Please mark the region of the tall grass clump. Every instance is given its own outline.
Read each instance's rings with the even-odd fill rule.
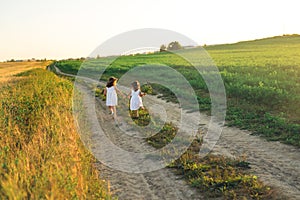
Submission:
[[[99,173],[93,165],[95,161],[94,157],[85,149],[76,131],[71,110],[72,106],[71,100],[73,89],[71,82],[60,78],[56,76],[52,73],[42,69],[36,69],[19,75],[25,77],[17,81],[0,85],[0,195],[0,199],[111,199],[110,195],[106,182],[99,180]]]

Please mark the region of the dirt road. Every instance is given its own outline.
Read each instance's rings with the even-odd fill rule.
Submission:
[[[300,198],[300,152],[299,148],[282,144],[278,142],[269,142],[260,137],[251,135],[250,132],[230,127],[224,127],[220,138],[214,147],[212,153],[223,155],[230,157],[236,157],[245,156],[251,167],[252,172],[268,185],[276,189],[288,199],[296,200]],[[203,199],[203,197],[194,189],[189,186],[179,177],[166,168],[156,171],[141,174],[127,173],[109,168],[99,163],[99,168],[103,178],[110,180],[112,191],[121,199]],[[122,148],[132,151],[146,151],[152,149],[142,138],[130,137],[130,134],[126,134],[117,127],[113,126],[114,123],[105,106],[101,100],[94,100],[94,92],[90,91],[83,86],[79,86],[79,90],[84,93],[83,103],[86,108],[95,110],[98,120],[90,123],[100,123],[107,136],[113,143]],[[178,117],[181,113],[179,106],[171,103],[167,103],[160,99],[151,96],[151,101],[156,101],[157,105],[162,105],[167,115],[167,121],[173,121],[174,124],[178,123]],[[198,127],[206,131],[210,117],[201,114],[201,120]],[[194,113],[188,113],[189,117],[193,118]],[[92,140],[97,143],[96,134]],[[97,151],[97,145],[94,145],[94,151]],[[127,157],[129,162],[133,158]]]
[[[204,199],[200,193],[196,189],[192,188],[180,177],[175,175],[170,169],[164,168],[159,170],[143,173],[130,173],[114,169],[106,166],[99,162],[97,165],[101,174],[101,178],[110,181],[111,191],[121,200],[126,199],[130,200],[135,199],[147,199],[151,200],[156,199],[177,199],[181,200],[192,199]],[[99,122],[106,135],[114,145],[130,151],[137,151],[141,152],[146,151],[152,151],[156,150],[146,143],[144,138],[132,137],[124,133],[120,128],[115,126],[111,115],[109,115],[106,106],[105,108],[105,103],[98,99],[94,102],[93,98],[94,93],[85,88],[81,85],[78,86],[83,95],[83,102],[87,110],[91,109],[91,110],[95,109]],[[92,140],[92,151],[94,155],[101,154],[99,146],[102,144],[99,140],[97,133],[93,132],[91,136]],[[128,155],[125,159],[129,162],[137,162],[134,158]],[[114,159],[119,159],[112,153],[110,156]],[[122,121],[121,116],[119,121]]]

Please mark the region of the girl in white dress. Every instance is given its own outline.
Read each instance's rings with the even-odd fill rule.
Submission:
[[[116,84],[118,79],[114,77],[110,77],[106,85],[106,87],[104,91],[104,95],[106,96],[106,106],[108,106],[109,110],[110,110],[112,115],[115,120],[116,122],[117,120],[116,106],[118,105],[118,99],[117,92],[124,96],[121,91],[117,88]]]
[[[133,117],[133,118],[137,118],[139,117],[138,113],[138,109],[144,109],[143,105],[142,98],[145,94],[146,93],[141,92],[140,87],[140,83],[138,81],[134,81],[131,85],[132,86],[131,91],[129,95],[130,97],[131,95],[130,104],[130,110],[132,111]]]

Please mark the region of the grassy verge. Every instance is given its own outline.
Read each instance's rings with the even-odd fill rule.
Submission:
[[[99,179],[99,173],[93,165],[95,161],[94,157],[85,149],[76,131],[71,110],[71,102],[73,86],[70,81],[64,80],[45,70],[38,69],[20,74],[18,75],[25,77],[13,83],[6,83],[0,86],[0,174],[0,199],[111,199],[107,183]]]
[[[200,138],[193,141],[192,145],[189,148],[181,157],[172,163],[169,167],[176,169],[176,173],[183,175],[190,185],[199,189],[206,198],[214,198],[237,199],[276,199],[271,188],[265,185],[259,180],[257,176],[253,175],[248,172],[249,167],[249,163],[242,158],[235,160],[213,155],[209,155],[203,158],[199,158],[199,149],[201,145],[201,140]],[[166,124],[162,130],[157,134],[147,139],[149,144],[150,144],[156,148],[160,148],[164,146],[172,140],[176,134],[177,128],[171,124]]]

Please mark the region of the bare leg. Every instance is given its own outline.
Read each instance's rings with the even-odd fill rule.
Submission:
[[[133,110],[132,113],[132,118],[134,119],[138,118],[138,110]]]
[[[121,125],[121,123],[119,123],[116,111],[116,106],[113,106],[112,108],[113,110],[113,114],[114,112],[113,116],[115,123],[116,127],[117,126]]]
[[[136,118],[140,117],[139,116],[139,113],[137,109],[135,112],[136,112]]]
[[[113,115],[114,119],[117,120],[116,106],[112,106],[111,108]]]
[[[111,114],[113,114],[114,113],[113,106],[108,106],[110,113]]]

